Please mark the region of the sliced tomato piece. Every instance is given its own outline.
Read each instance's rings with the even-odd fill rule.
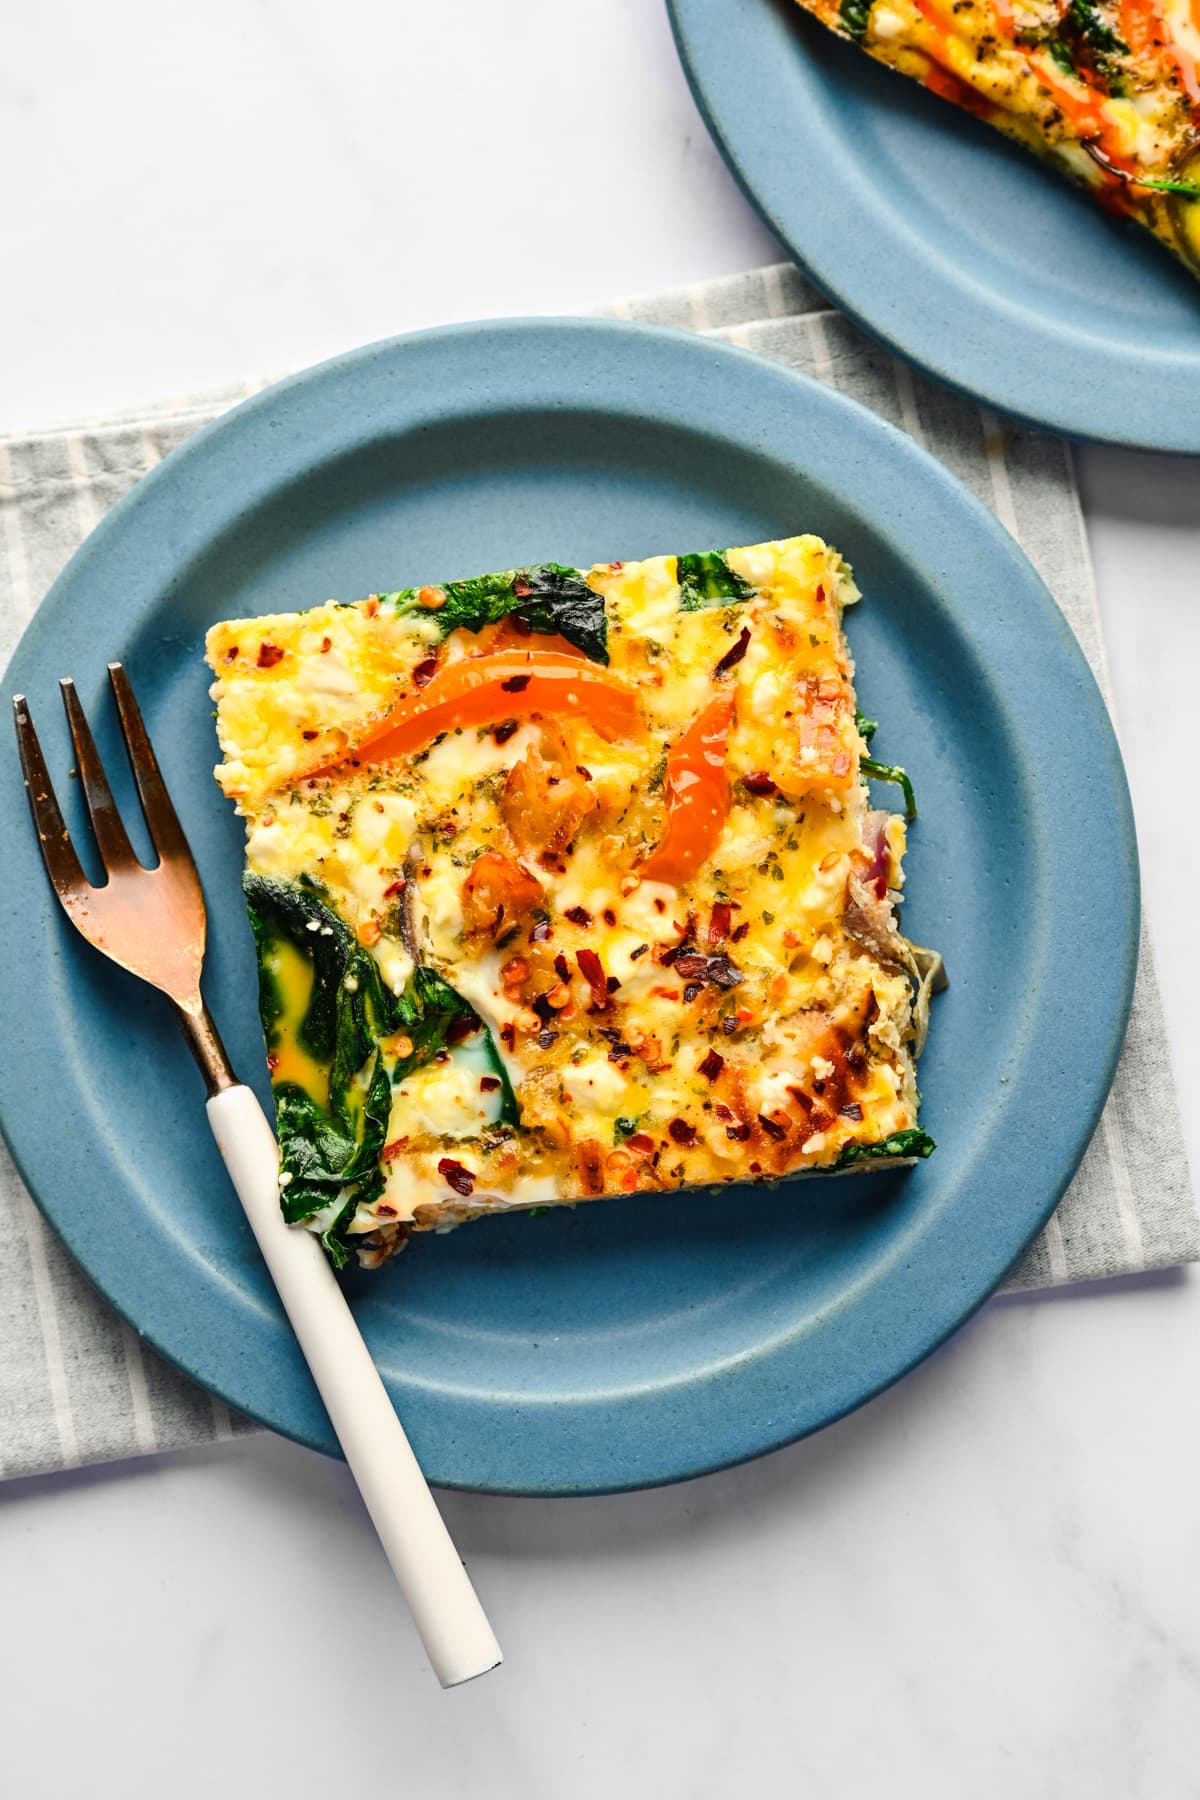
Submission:
[[[536,649],[513,648],[451,662],[432,677],[424,688],[401,699],[376,735],[346,753],[341,762],[373,763],[412,753],[444,731],[538,713],[583,716],[609,741],[629,741],[642,736],[644,729],[633,689],[609,672],[574,655]]]
[[[729,809],[729,783],[725,765],[727,738],[734,707],[733,692],[723,691],[715,695],[669,751],[666,771],[667,821],[663,839],[638,870],[641,877],[679,886],[696,872],[715,848]]]

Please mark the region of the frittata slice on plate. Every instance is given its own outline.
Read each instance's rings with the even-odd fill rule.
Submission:
[[[1101,204],[1140,221],[1193,269],[1200,273],[1200,0],[800,0],[801,4],[835,32],[860,44],[869,54],[1016,138],[1091,190]]]
[[[871,726],[857,715],[841,611],[859,595],[843,558],[816,537],[579,570],[549,564],[213,627],[207,644],[223,759],[216,776],[247,822],[246,892],[259,955],[261,1004],[282,1149],[281,1200],[287,1216],[318,1231],[334,1259],[379,1263],[413,1231],[446,1227],[482,1214],[637,1191],[879,1166],[927,1155],[913,1068],[937,960],[907,944],[895,926],[906,821],[872,807],[864,776],[907,781],[866,756]]]

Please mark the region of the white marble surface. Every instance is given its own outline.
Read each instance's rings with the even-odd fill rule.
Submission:
[[[14,1800],[202,1800],[217,1795],[495,1796],[495,1800],[738,1800],[750,1793],[930,1800],[1193,1800],[1200,1789],[1200,1293],[1192,1277],[1168,1277],[995,1305],[903,1385],[822,1436],[745,1469],[665,1492],[567,1504],[447,1497],[447,1515],[499,1626],[509,1658],[503,1671],[451,1696],[437,1693],[341,1468],[265,1437],[212,1453],[0,1489],[2,1792]],[[775,253],[711,149],[679,75],[659,0],[297,4],[212,0],[205,6],[17,2],[6,10],[0,93],[5,278],[0,288],[0,430],[256,371],[295,366],[364,340],[442,318],[560,308],[732,270]],[[1200,651],[1200,465],[1089,449],[1079,455],[1193,1160],[1200,1169],[1200,1047],[1189,1027],[1192,984],[1169,976],[1192,955],[1200,840],[1187,808]]]

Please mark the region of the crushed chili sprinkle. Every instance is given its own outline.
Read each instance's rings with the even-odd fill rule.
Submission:
[[[454,1191],[463,1197],[469,1197],[473,1192],[476,1175],[456,1160],[448,1157],[444,1157],[439,1160],[437,1167],[439,1172]]]
[[[385,899],[394,897],[404,890],[407,884],[405,878],[399,878],[384,889],[383,896]]]
[[[240,651],[236,645],[229,648],[226,652],[224,658],[225,662],[230,663],[237,659]]]
[[[590,948],[583,948],[576,953],[576,960],[580,970],[592,991],[593,1009],[597,1011],[607,1010],[609,1003],[609,994],[606,977],[598,954]]]
[[[786,1127],[782,1125],[776,1120],[766,1115],[759,1114],[758,1122],[763,1131],[771,1138],[777,1141],[782,1140],[787,1134]]]
[[[590,927],[592,921],[591,916],[582,906],[578,905],[566,910],[564,917],[582,928]]]
[[[751,1127],[749,1123],[737,1123],[739,1124],[726,1126],[726,1135],[729,1140],[736,1142],[744,1142],[749,1139],[751,1132]]]
[[[778,787],[768,771],[754,771],[742,775],[742,783],[749,792],[757,796],[764,797],[772,796],[778,793]]]
[[[320,733],[315,729],[306,729],[302,731],[302,738],[306,741],[312,741],[316,739]]]
[[[698,1073],[706,1078],[710,1083],[715,1081],[722,1071],[725,1065],[724,1059],[715,1049],[710,1048],[702,1061],[698,1066]]]
[[[284,649],[265,641],[260,644],[257,657],[257,666],[264,669],[273,667],[281,661],[285,653]]]
[[[516,694],[522,692],[529,685],[532,678],[530,674],[517,674],[500,683],[502,691]]]
[[[412,679],[415,686],[422,689],[430,682],[437,671],[438,666],[437,657],[429,657],[421,662],[413,671]]]
[[[320,648],[322,654],[328,653],[332,647],[332,640],[329,636],[325,636],[322,640]]]
[[[669,1122],[668,1131],[673,1141],[685,1148],[694,1145],[696,1138],[696,1128],[685,1120],[678,1117]]]
[[[519,720],[512,718],[498,723],[493,729],[492,733],[494,740],[498,745],[502,745],[506,742],[515,734],[519,727]]]
[[[744,658],[750,641],[750,630],[743,626],[736,641],[721,658],[713,669],[713,677],[719,677],[728,672]]]
[[[485,1075],[480,1077],[479,1083],[480,1091],[484,1093],[489,1093],[497,1091],[502,1086],[499,1077]]]
[[[531,941],[543,942],[550,941],[552,933],[549,921],[545,919],[540,919],[535,922],[530,932]]]
[[[729,933],[731,921],[731,909],[729,903],[724,901],[717,901],[713,906],[707,933],[710,944],[720,943]]]
[[[570,971],[566,956],[561,951],[554,956],[554,968],[561,981],[565,983],[570,980]]]
[[[629,1137],[626,1142],[628,1148],[643,1154],[649,1154],[654,1148],[654,1140],[647,1134],[639,1132]]]
[[[630,952],[630,960],[635,961],[647,953],[649,946],[643,943]]]
[[[731,934],[731,941],[735,943],[741,942],[749,932],[750,928],[750,921],[743,921],[735,928]]]

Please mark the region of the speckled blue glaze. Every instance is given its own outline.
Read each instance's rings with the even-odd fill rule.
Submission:
[[[210,622],[536,559],[587,562],[819,531],[851,557],[866,598],[848,617],[864,710],[880,720],[878,751],[908,764],[923,811],[910,837],[909,934],[945,948],[953,985],[938,999],[921,1081],[937,1154],[909,1173],[615,1201],[423,1238],[381,1275],[349,1278],[361,1322],[427,1471],[438,1482],[492,1490],[569,1494],[670,1481],[752,1456],[826,1424],[903,1374],[979,1306],[1051,1210],[1081,1156],[1115,1068],[1131,994],[1138,913],[1136,850],[1123,768],[1100,694],[1058,610],[1014,542],[942,467],[867,411],[769,361],[668,331],[574,319],[462,326],[370,347],[280,384],[194,437],[109,514],[54,587],[17,652],[7,685],[28,695],[55,770],[69,766],[54,678],[73,673],[113,770],[122,760],[103,686],[107,658],[129,666],[206,884],[211,920],[206,989],[237,1065],[265,1096],[252,945],[239,890],[242,828],[209,777],[216,750],[200,642]],[[8,917],[21,925],[0,965],[4,1130],[37,1200],[95,1283],[156,1347],[234,1405],[311,1446],[334,1450],[328,1424],[208,1135],[197,1078],[164,1003],[82,944],[51,899],[29,825],[15,754],[0,757]]]
[[[696,101],[735,178],[795,259],[833,301],[875,335],[956,387],[1021,417],[1067,435],[1174,452],[1200,453],[1200,282],[1140,228],[1108,217],[1087,196],[991,129],[838,39],[789,0],[668,0],[676,40]]]

